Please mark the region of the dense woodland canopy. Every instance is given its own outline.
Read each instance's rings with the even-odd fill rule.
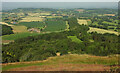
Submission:
[[[2,25],[2,35],[6,35],[13,34],[13,31],[11,30],[13,30],[10,26],[4,25]]]
[[[105,56],[113,54],[119,54],[120,52],[120,48],[119,50],[118,45],[120,45],[118,40],[120,37],[120,36],[119,36],[112,34],[107,34],[109,33],[103,34],[99,34],[95,32],[91,33],[87,33],[88,29],[89,31],[89,26],[83,25],[79,25],[77,21],[77,18],[73,17],[74,18],[68,18],[67,20],[70,27],[69,26],[70,31],[56,32],[34,36],[31,36],[24,38],[19,39],[14,41],[9,44],[5,45],[3,45],[3,51],[2,49],[3,57],[3,63],[12,62],[19,62],[28,61],[43,60],[51,56],[56,56],[56,53],[59,52],[62,54],[60,55],[68,54],[70,51],[70,53],[81,54],[88,54],[100,56]],[[73,42],[68,36],[77,36],[78,39],[82,41],[83,42],[77,43],[78,42]]]

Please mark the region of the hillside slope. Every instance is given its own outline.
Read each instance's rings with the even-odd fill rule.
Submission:
[[[73,54],[70,54],[66,55],[53,57],[49,57],[47,60],[39,61],[25,62],[11,63],[7,64],[3,64],[3,70],[14,71],[104,71],[109,70],[113,67],[109,66],[112,65],[118,64],[118,57],[116,56],[105,56],[103,57],[99,56],[85,55],[87,54],[81,55]]]

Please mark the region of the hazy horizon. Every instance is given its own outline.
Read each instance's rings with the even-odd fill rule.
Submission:
[[[2,2],[2,9],[5,10],[11,9],[24,8],[116,8],[114,9],[118,8],[118,2]]]

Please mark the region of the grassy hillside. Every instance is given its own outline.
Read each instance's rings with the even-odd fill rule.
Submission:
[[[19,33],[28,32],[27,29],[27,27],[25,26],[12,26],[13,32],[15,33]]]
[[[32,33],[26,32],[24,33],[19,33],[8,35],[6,35],[2,36],[2,39],[5,40],[14,40],[26,37],[30,36],[39,35],[39,33]]]
[[[102,71],[104,68],[105,70],[107,66],[108,67],[107,70],[111,69],[110,68],[109,65],[111,65],[118,64],[118,60],[117,56],[95,56],[83,54],[84,55],[71,54],[67,54],[69,55],[58,56],[54,57],[50,57],[46,60],[42,61],[38,61],[26,62],[12,63],[5,65],[7,64],[3,64],[3,70],[26,70],[30,71],[29,70],[41,71],[40,70],[42,71],[43,70],[47,71],[45,70],[66,70],[64,71],[69,70],[73,70],[73,71],[77,69],[78,70],[82,70],[82,69],[86,70],[90,70],[88,69],[91,65],[92,66],[94,67],[92,68],[93,69],[89,68],[94,71],[95,70],[101,70],[100,66],[101,67],[103,67]],[[63,65],[63,68],[61,68],[61,65]],[[99,68],[96,68],[97,67]]]
[[[75,36],[68,36],[68,38],[69,38],[74,42],[79,43],[83,42]]]

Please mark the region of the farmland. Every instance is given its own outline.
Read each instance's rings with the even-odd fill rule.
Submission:
[[[20,26],[12,26],[13,32],[16,33],[28,32],[27,29],[27,27],[26,26],[22,26],[18,25]]]
[[[105,21],[102,23],[107,24],[113,26],[117,25],[119,24],[115,23]]]
[[[118,46],[120,43],[119,44],[118,40],[120,37],[118,33],[119,28],[117,24],[118,24],[117,15],[117,10],[115,9],[111,9],[97,8],[89,9],[73,8],[69,9],[45,8],[20,8],[16,9],[10,10],[3,12],[2,23],[4,24],[3,27],[2,31],[4,32],[4,35],[1,35],[2,39],[2,56],[3,70],[14,71],[23,71],[21,70],[28,71],[101,71],[112,70],[112,67],[118,68],[118,58],[120,50]]]
[[[43,32],[47,31],[51,32],[56,31],[61,31],[66,29],[66,22],[64,21],[46,21],[46,26],[47,26],[43,31]]]
[[[45,25],[45,23],[41,22],[22,22],[17,25],[23,25],[27,27],[28,28],[43,28]]]
[[[62,16],[47,16],[47,18],[62,18]]]
[[[114,34],[119,35],[119,33],[111,30],[107,30],[96,28],[94,28],[90,27],[90,30],[87,32],[95,32],[103,34],[106,33]]]
[[[96,71],[98,70],[103,71],[112,69],[113,68],[108,65],[116,64],[118,63],[118,59],[117,56],[105,57],[95,56],[89,55],[83,54],[85,55],[70,54],[69,55],[59,56],[54,57],[50,57],[46,60],[42,61],[38,61],[26,62],[17,63],[13,63],[6,65],[4,63],[3,68],[3,70],[16,71],[24,71],[22,70],[27,71],[25,70],[30,71],[43,71],[41,70],[48,71],[64,71],[62,70],[67,71],[87,71],[91,70],[92,71]],[[92,69],[91,67],[92,65]],[[42,69],[39,69],[40,68]]]
[[[14,40],[26,37],[30,36],[39,35],[38,33],[33,33],[26,32],[22,33],[19,33],[8,35],[3,36],[2,39],[5,40]]]
[[[78,22],[81,26],[82,24],[87,25],[88,24],[87,21],[88,20],[78,19]]]
[[[32,17],[28,16],[30,17],[21,18],[23,19],[19,21],[22,22],[26,22],[39,21],[44,21],[44,18],[38,17]]]

